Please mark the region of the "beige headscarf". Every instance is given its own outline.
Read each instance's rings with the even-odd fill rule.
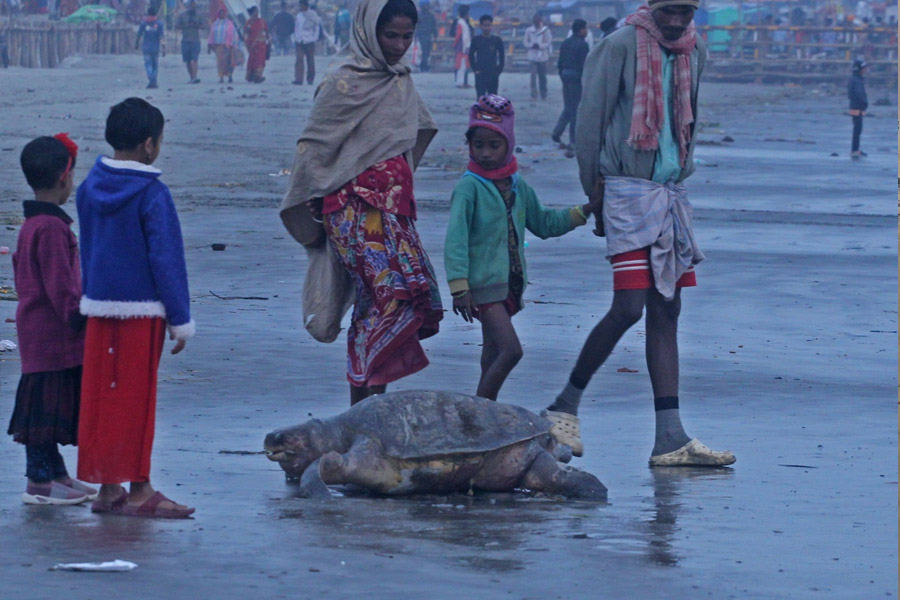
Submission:
[[[402,61],[392,66],[387,64],[376,38],[376,22],[388,0],[362,0],[356,9],[349,56],[324,78],[316,92],[315,102],[304,131],[299,139],[289,187],[279,211],[286,228],[301,244],[303,239],[302,223],[309,215],[304,203],[333,192],[375,163],[406,153],[411,167],[415,168],[437,131],[436,123],[414,87],[409,66]]]

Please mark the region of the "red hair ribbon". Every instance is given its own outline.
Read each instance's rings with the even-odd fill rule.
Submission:
[[[59,133],[53,136],[53,137],[63,143],[69,155],[69,160],[66,168],[60,178],[62,180],[67,176],[71,169],[73,162],[77,157],[78,151],[78,146],[74,141],[69,138],[67,133]]]

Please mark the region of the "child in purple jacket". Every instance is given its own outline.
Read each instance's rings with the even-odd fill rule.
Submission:
[[[36,199],[24,202],[25,222],[21,228],[13,261],[15,285],[19,301],[16,313],[22,372],[8,433],[26,447],[26,474],[28,481],[23,497],[24,503],[48,505],[75,504],[96,498],[98,491],[69,477],[57,444],[76,444],[77,437],[84,340],[84,322],[79,313],[81,290],[77,241],[70,227],[72,220],[61,208],[72,192],[77,146],[64,133],[53,137],[39,137],[27,144],[20,155],[21,167]]]

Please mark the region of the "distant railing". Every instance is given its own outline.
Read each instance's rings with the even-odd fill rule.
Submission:
[[[20,20],[5,25],[10,65],[34,68],[54,68],[65,58],[75,55],[98,54],[125,54],[134,52],[135,28],[127,23],[89,23],[69,24],[57,22]]]
[[[707,42],[710,56],[705,73],[705,78],[739,81],[842,81],[849,75],[853,60],[861,56],[870,64],[869,78],[875,82],[888,84],[897,81],[897,31],[889,27],[839,27],[746,25],[742,26],[716,26],[702,25],[697,29]],[[506,72],[527,71],[527,51],[522,42],[525,30],[531,23],[508,23],[495,26],[494,32],[504,40],[506,52]],[[435,38],[431,59],[432,70],[451,71],[454,63],[453,37],[443,35]],[[568,26],[550,26],[554,39],[551,64],[555,64],[559,46],[569,32]],[[597,33],[597,28],[591,24],[591,30]]]

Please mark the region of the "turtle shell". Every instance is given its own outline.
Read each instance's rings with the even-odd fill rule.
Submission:
[[[354,406],[338,418],[346,433],[361,435],[380,441],[386,454],[397,459],[414,459],[457,454],[475,454],[498,449],[547,434],[552,424],[538,415],[521,407],[452,392],[416,390],[396,392],[373,396]]]

